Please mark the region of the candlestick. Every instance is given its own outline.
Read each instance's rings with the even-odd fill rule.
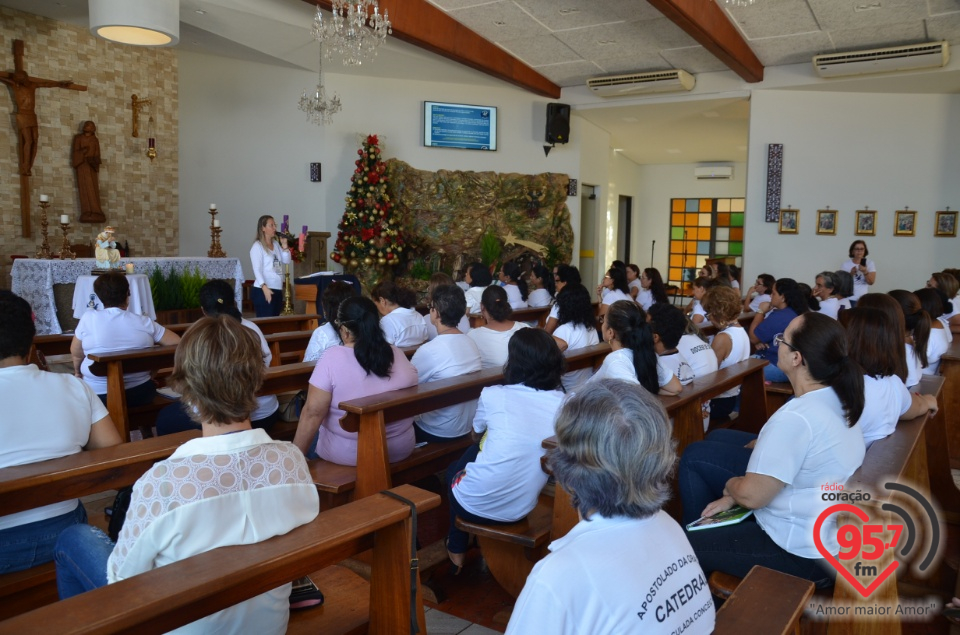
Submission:
[[[208,257],[215,258],[221,258],[226,257],[226,253],[222,250],[220,242],[220,235],[222,231],[219,219],[216,218],[217,214],[216,204],[210,204],[209,209],[209,213],[211,216],[211,223],[210,227],[211,235],[211,245],[208,251]]]
[[[36,255],[36,259],[51,259],[52,255],[48,240],[48,223],[47,210],[49,203],[46,195],[41,195],[40,208],[41,206],[41,216],[40,220],[41,228],[42,243],[38,248]]]
[[[209,205],[209,209],[213,211],[217,210],[217,205],[212,203]]]
[[[43,194],[41,195],[40,196],[40,201],[41,203],[50,201],[48,195]]]
[[[70,226],[68,222],[64,222],[64,218],[68,217],[65,215],[61,215],[61,224],[60,222],[62,233],[62,245],[59,254],[60,260],[71,259],[75,259],[76,255],[72,250],[69,243],[68,236]]]
[[[214,219],[213,222],[213,227],[220,227],[220,220],[218,219]]]

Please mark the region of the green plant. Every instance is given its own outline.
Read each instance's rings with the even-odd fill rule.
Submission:
[[[156,266],[150,275],[149,282],[155,310],[161,311],[168,309],[168,303],[166,293],[166,287],[163,272]]]
[[[502,247],[500,241],[492,231],[488,231],[481,239],[481,261],[484,265],[489,266],[496,263],[499,259],[502,251]]]
[[[207,281],[206,276],[200,272],[198,267],[192,272],[184,271],[181,280],[181,284],[184,306],[179,308],[191,309],[200,307],[199,293],[201,288]]]
[[[430,268],[422,258],[418,258],[411,263],[410,273],[410,277],[421,280],[430,280],[432,273]]]
[[[162,311],[197,308],[199,307],[199,289],[207,281],[206,276],[201,273],[198,268],[192,273],[187,271],[182,274],[172,269],[165,277],[159,267],[155,267],[149,279],[155,310]]]

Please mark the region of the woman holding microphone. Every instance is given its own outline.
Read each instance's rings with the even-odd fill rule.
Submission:
[[[842,264],[840,269],[848,272],[854,277],[854,294],[850,297],[851,305],[855,306],[860,297],[869,292],[869,287],[875,283],[876,273],[875,263],[867,258],[869,252],[864,240],[855,240],[851,245],[849,251],[849,259]]]
[[[282,309],[282,286],[283,280],[282,265],[291,263],[291,257],[286,238],[280,235],[278,244],[277,228],[273,216],[263,215],[258,220],[257,237],[249,252],[254,276],[254,285],[251,291],[251,299],[254,305],[256,317],[267,317],[279,315]]]

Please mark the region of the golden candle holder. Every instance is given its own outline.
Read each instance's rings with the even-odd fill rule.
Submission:
[[[215,258],[222,258],[226,257],[226,253],[221,249],[220,236],[222,229],[219,225],[219,221],[216,219],[217,209],[214,207],[209,210],[211,217],[211,223],[210,227],[211,233],[211,245],[208,251],[208,257]]]
[[[63,241],[59,255],[59,259],[63,260],[69,259],[76,260],[76,254],[72,250],[68,239],[68,235],[70,227],[70,224],[61,222],[60,224],[63,236]]]
[[[284,300],[284,305],[280,315],[283,316],[293,315],[294,311],[292,304],[289,264],[284,265],[285,270],[283,288]]]
[[[50,249],[48,238],[48,227],[47,210],[49,206],[49,201],[40,201],[41,213],[40,223],[41,227],[42,244],[38,248],[36,255],[36,259],[52,259],[53,255]]]

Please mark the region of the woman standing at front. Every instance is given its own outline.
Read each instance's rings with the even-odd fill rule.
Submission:
[[[856,306],[856,302],[863,295],[869,292],[869,287],[875,283],[876,275],[875,263],[867,258],[869,252],[864,240],[856,240],[849,246],[849,259],[842,264],[840,269],[848,272],[854,277],[854,294],[850,298],[852,306]]]
[[[282,290],[283,278],[282,265],[291,263],[291,257],[285,237],[280,237],[278,244],[276,223],[271,215],[263,215],[258,219],[257,238],[250,251],[250,256],[254,277],[254,283],[251,295],[257,317],[267,317],[279,315],[282,308]]]

